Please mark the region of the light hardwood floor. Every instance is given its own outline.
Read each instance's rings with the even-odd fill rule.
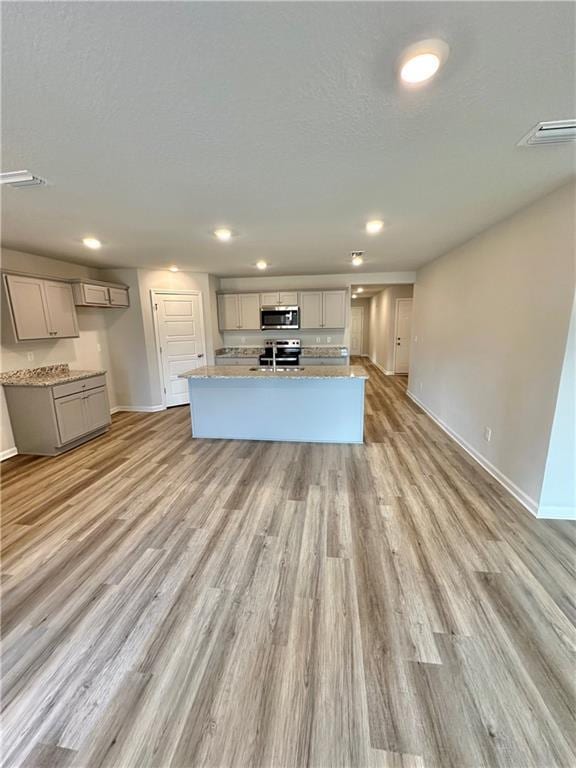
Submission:
[[[471,460],[406,397],[403,377],[386,377],[369,365],[365,446],[191,441],[187,407],[156,414],[117,414],[110,434],[55,459],[16,457],[3,464],[3,765],[33,767],[108,766],[127,768],[212,766],[443,768],[547,768],[576,766],[576,730],[574,726],[574,523],[537,521]]]

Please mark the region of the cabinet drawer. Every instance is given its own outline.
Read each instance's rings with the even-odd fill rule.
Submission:
[[[87,390],[93,389],[97,387],[105,387],[106,383],[106,379],[105,375],[100,375],[72,382],[56,385],[52,387],[53,395],[54,399],[85,392]]]

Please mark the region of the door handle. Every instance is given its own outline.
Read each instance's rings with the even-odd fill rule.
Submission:
[[[199,353],[197,356],[198,360],[199,359],[204,357],[204,353]]]

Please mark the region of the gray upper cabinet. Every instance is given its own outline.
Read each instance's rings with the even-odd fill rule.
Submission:
[[[260,296],[260,302],[262,306],[296,306],[298,303],[298,295],[296,291],[290,292],[277,291],[273,292],[262,293]]]
[[[259,330],[261,326],[260,313],[260,298],[259,294],[240,294],[239,296],[241,329],[246,330]]]
[[[323,292],[323,328],[333,329],[344,328],[346,324],[346,301],[347,295],[346,291],[339,290],[327,291]]]
[[[318,291],[308,291],[300,293],[300,325],[302,329],[316,329],[322,327],[322,292]]]
[[[335,290],[333,291],[305,291],[300,294],[301,324],[301,329],[337,329],[344,328],[346,324],[346,303],[347,293],[343,290]]]
[[[5,275],[5,284],[16,341],[20,341],[75,337],[79,335],[71,285],[65,282],[15,275]]]
[[[218,297],[218,304],[219,326],[220,330],[260,330],[260,294],[220,294]]]
[[[113,307],[129,307],[129,291],[127,286],[117,284],[94,281],[79,281],[74,284],[74,298],[76,306]]]
[[[56,281],[44,281],[44,289],[49,321],[49,325],[52,330],[52,335],[56,337],[70,337],[79,336],[76,314],[73,298],[73,293],[70,284]]]
[[[220,330],[238,330],[240,327],[240,320],[238,296],[234,294],[222,294],[218,296],[218,304],[219,326]]]

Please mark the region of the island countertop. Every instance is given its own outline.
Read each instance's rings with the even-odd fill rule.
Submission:
[[[368,375],[365,369],[361,366],[334,365],[330,366],[313,365],[309,366],[301,366],[299,370],[275,371],[271,370],[254,370],[249,366],[234,366],[219,365],[217,366],[204,366],[180,374],[178,378],[221,379],[237,379],[241,378],[268,379],[369,379]]]

